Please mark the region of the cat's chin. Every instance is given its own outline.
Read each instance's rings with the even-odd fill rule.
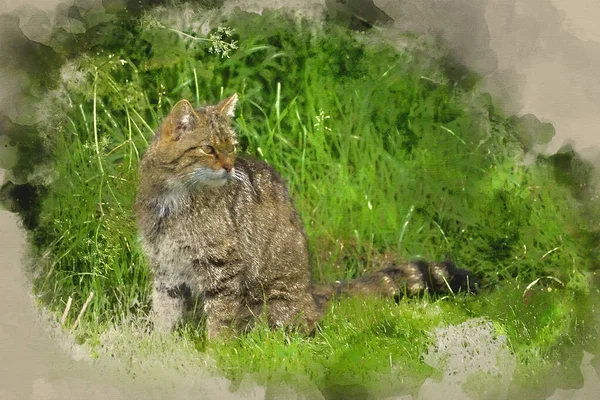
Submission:
[[[211,169],[205,168],[198,168],[194,173],[191,178],[190,183],[194,186],[198,188],[218,188],[224,186],[228,181],[231,177],[231,173],[226,171],[223,169],[215,171]]]
[[[228,181],[227,177],[220,179],[208,179],[198,183],[198,186],[202,186],[206,187],[217,188],[224,186]]]

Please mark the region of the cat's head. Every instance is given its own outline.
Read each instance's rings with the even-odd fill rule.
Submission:
[[[191,186],[200,185],[211,187],[218,187],[223,185],[235,175],[235,158],[238,143],[237,136],[231,125],[231,118],[234,114],[238,98],[235,94],[214,105],[194,109],[191,103],[186,100],[179,101],[172,109],[159,128],[153,144],[153,157],[163,169],[169,171],[173,183],[180,183]]]

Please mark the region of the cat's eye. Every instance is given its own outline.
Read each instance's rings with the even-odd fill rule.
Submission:
[[[202,145],[201,147],[200,145],[200,150],[204,153],[208,155],[214,154],[215,152],[215,148],[209,145]]]

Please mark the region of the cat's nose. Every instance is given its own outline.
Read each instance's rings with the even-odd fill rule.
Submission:
[[[226,170],[227,172],[231,172],[232,168],[233,170],[233,165],[230,163],[224,163],[223,165],[222,163],[222,168]]]

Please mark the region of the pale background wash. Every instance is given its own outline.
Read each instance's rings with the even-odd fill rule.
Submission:
[[[417,28],[439,32],[458,56],[469,66],[485,75],[488,89],[499,99],[507,110],[519,114],[531,113],[555,125],[558,134],[546,151],[554,151],[568,140],[591,159],[597,162],[600,133],[600,2],[593,0],[430,0],[420,1],[374,0],[374,4],[396,20],[396,29]],[[163,376],[160,370],[146,372],[135,379],[109,362],[93,363],[73,344],[60,338],[34,310],[22,266],[26,251],[25,239],[16,217],[0,209],[0,266],[3,276],[0,282],[0,399],[136,399],[265,398],[265,389],[250,386],[244,393],[228,394],[226,381],[221,378],[206,376],[190,378],[188,383],[175,387],[167,383],[173,376]],[[19,121],[19,78],[12,71],[0,65],[0,110]],[[600,392],[596,372],[587,368],[588,386],[578,391],[556,392],[552,399],[587,398]],[[231,2],[259,11],[263,5],[309,4],[312,10],[318,10],[326,1],[275,1],[248,0]],[[0,4],[0,14],[26,4],[33,4],[42,9],[52,12],[57,0],[2,0]],[[4,171],[0,171],[0,181],[4,176]]]

